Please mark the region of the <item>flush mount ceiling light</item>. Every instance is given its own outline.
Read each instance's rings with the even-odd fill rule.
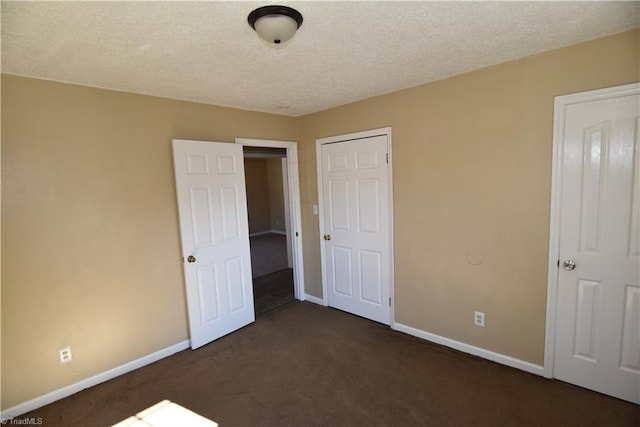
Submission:
[[[252,11],[248,17],[248,23],[258,34],[264,40],[269,43],[278,44],[286,42],[293,37],[298,28],[302,25],[303,19],[302,15],[296,10],[286,6],[272,5],[258,8]]]

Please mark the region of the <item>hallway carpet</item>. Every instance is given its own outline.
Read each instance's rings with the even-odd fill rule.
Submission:
[[[287,251],[286,236],[274,233],[265,234],[250,237],[250,243],[252,274],[253,278],[259,277],[288,268],[287,257]]]
[[[295,300],[294,294],[293,269],[285,269],[263,276],[254,278],[253,282],[254,304],[255,314],[260,315]]]
[[[126,418],[164,399],[168,399],[225,426],[591,426],[640,426],[640,407],[632,404],[560,382],[546,379],[433,344],[393,330],[386,326],[332,309],[304,302],[294,302],[260,316],[255,323],[194,351],[186,350],[138,370],[86,390],[24,416],[42,417],[44,426],[107,426]]]

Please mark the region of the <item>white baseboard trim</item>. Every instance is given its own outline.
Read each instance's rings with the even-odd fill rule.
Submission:
[[[308,301],[312,303],[324,306],[323,299],[305,293],[303,299],[301,300],[306,301]]]
[[[263,235],[269,234],[272,232],[269,230],[265,231],[264,231],[252,233],[249,234],[249,237],[253,237]]]
[[[1,420],[11,419],[74,394],[85,389],[117,377],[172,355],[178,352],[189,348],[190,344],[189,339],[135,360],[116,367],[80,381],[23,403],[17,405],[2,411],[1,416]]]
[[[536,375],[543,376],[544,372],[543,366],[538,365],[508,356],[477,347],[424,331],[405,325],[398,323],[394,323],[392,328],[401,332],[442,345],[470,354],[505,365],[525,371]]]
[[[268,231],[263,231],[249,234],[249,237],[253,237],[262,235],[271,234],[287,235],[286,231],[272,230],[266,230]]]

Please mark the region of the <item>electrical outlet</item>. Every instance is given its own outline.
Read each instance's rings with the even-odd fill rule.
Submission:
[[[485,314],[482,312],[475,311],[474,314],[474,324],[477,326],[484,327],[485,325]]]
[[[63,364],[71,362],[73,358],[72,355],[71,349],[70,347],[66,347],[58,350],[60,363]]]

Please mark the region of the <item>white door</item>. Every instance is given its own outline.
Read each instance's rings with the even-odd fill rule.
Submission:
[[[255,321],[254,313],[243,154],[241,146],[235,144],[180,140],[173,140],[174,162],[183,257],[191,341],[191,347],[194,349]]]
[[[328,305],[387,325],[391,323],[390,275],[390,239],[389,182],[387,156],[387,134],[366,138],[320,145],[321,167],[321,185],[323,220],[323,237],[324,276]]]
[[[608,98],[571,103],[564,106],[564,130],[559,137],[563,139],[560,215],[559,257],[554,369],[556,378],[584,387],[640,404],[640,219],[639,215],[640,197],[639,97],[636,89],[634,94],[614,95]]]

